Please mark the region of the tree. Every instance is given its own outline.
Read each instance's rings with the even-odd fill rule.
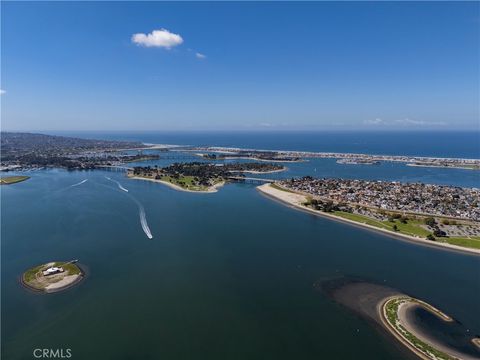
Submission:
[[[427,239],[433,241],[435,241],[436,240],[434,236],[432,234],[428,234],[426,238]]]
[[[434,218],[432,217],[428,217],[424,219],[425,224],[431,227],[435,226],[436,224],[436,222]]]
[[[441,230],[437,228],[437,229],[434,230],[433,235],[437,237],[446,237],[446,232]]]
[[[394,231],[398,231],[398,228],[396,224],[395,225],[394,223],[393,228]]]

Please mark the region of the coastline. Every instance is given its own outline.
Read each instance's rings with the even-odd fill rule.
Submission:
[[[434,355],[431,357],[425,354],[428,350],[421,351],[414,343],[402,334],[391,323],[388,319],[387,312],[387,304],[392,301],[399,300],[403,298],[406,299],[398,306],[397,313],[397,319],[399,326],[403,327],[406,331],[422,342],[445,354],[449,358],[456,359],[473,360],[476,358],[460,352],[439,342],[433,337],[426,334],[408,321],[408,312],[413,311],[416,307],[420,307],[430,312],[445,322],[455,322],[452,318],[428,303],[405,295],[393,295],[385,298],[377,304],[377,308],[378,316],[384,328],[393,336],[406,347],[416,354],[419,358],[427,360],[436,359]]]
[[[443,168],[454,169],[473,170],[480,170],[480,169],[474,168],[475,167],[457,166],[451,166],[439,165],[419,164],[411,163],[407,163],[406,166],[415,167],[435,168]]]
[[[39,294],[37,293],[49,294],[63,291],[73,287],[80,283],[85,277],[85,272],[80,265],[76,263],[77,268],[80,270],[80,274],[70,275],[61,280],[56,283],[50,284],[55,286],[49,288],[41,289],[33,287],[26,283],[24,277],[25,273],[20,276],[20,284],[26,289],[33,292]],[[65,282],[65,281],[68,277],[69,281]]]
[[[166,181],[136,176],[130,176],[127,178],[132,179],[149,181],[157,183],[160,183],[169,187],[175,190],[180,191],[194,193],[213,193],[218,192],[218,189],[223,186],[226,182],[221,182],[212,186],[209,187],[208,190],[191,190],[183,188],[180,186]]]
[[[214,161],[236,160],[253,160],[263,162],[268,162],[275,163],[273,162],[286,163],[290,163],[307,162],[308,160],[301,159],[297,160],[277,159],[264,159],[255,157],[241,156],[234,156],[230,157],[215,159],[210,159]],[[204,154],[200,153],[195,153],[195,155],[204,158]],[[188,150],[183,150],[186,151]]]
[[[395,238],[420,245],[433,247],[446,250],[460,252],[472,255],[480,255],[480,249],[476,249],[463,247],[446,243],[441,243],[399,233],[394,233],[388,230],[376,227],[337,216],[324,212],[307,208],[301,204],[306,201],[306,196],[297,193],[292,191],[287,191],[276,189],[270,186],[270,184],[265,184],[257,187],[257,190],[269,197],[300,210],[320,216],[334,220],[364,228],[373,231]]]
[[[480,163],[480,158],[443,157],[409,155],[395,155],[377,154],[355,153],[345,152],[347,153],[335,152],[309,151],[281,150],[244,148],[232,147],[227,147],[212,146],[208,147],[196,147],[194,151],[207,151],[217,153],[237,153],[241,151],[260,152],[273,152],[290,156],[296,156],[304,158],[364,158],[373,159],[381,161],[405,162],[422,161],[457,161],[477,164]]]

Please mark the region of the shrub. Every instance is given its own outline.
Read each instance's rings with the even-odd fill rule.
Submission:
[[[424,219],[425,224],[432,227],[436,225],[436,222],[434,218],[432,217],[428,217]]]

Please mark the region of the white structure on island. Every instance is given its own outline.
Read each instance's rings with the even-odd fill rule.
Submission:
[[[61,267],[49,267],[49,268],[45,270],[42,272],[44,276],[52,275],[55,274],[63,272],[65,270]]]

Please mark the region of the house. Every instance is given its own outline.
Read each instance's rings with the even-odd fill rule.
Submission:
[[[65,270],[61,267],[49,267],[49,268],[45,270],[42,272],[44,276],[47,276],[63,272]]]

